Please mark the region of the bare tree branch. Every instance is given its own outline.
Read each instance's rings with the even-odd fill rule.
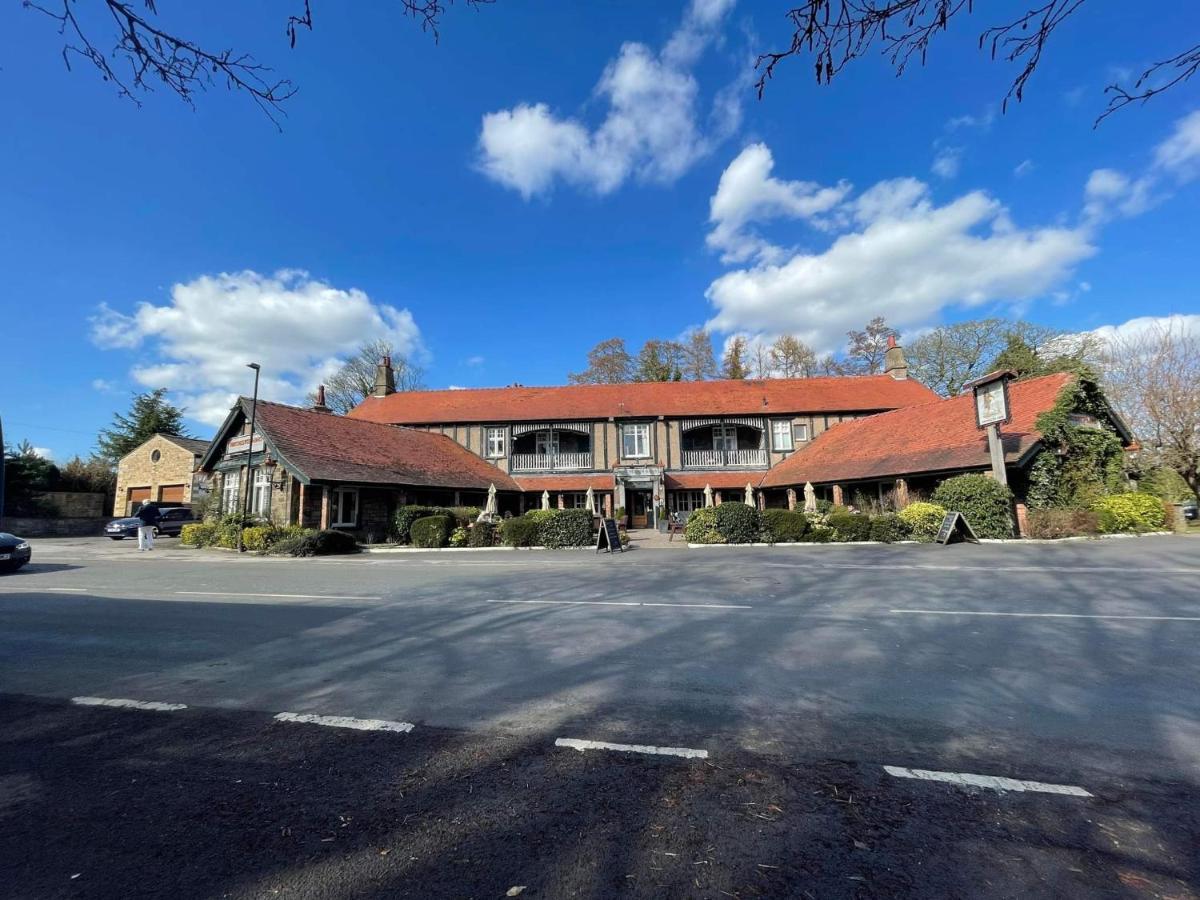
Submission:
[[[1111,95],[1106,110],[1096,119],[1095,126],[1113,113],[1127,105],[1136,101],[1144,103],[1151,98],[1191,78],[1200,68],[1200,43],[1168,59],[1152,64],[1136,81],[1131,92],[1120,85],[1114,83],[1105,88],[1105,93]],[[1163,83],[1150,85],[1159,75],[1167,75],[1173,72],[1173,76]]]

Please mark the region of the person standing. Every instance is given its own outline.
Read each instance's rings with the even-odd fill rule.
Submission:
[[[161,517],[159,510],[151,501],[145,500],[134,516],[142,522],[138,528],[138,546],[139,552],[153,550],[155,529]]]

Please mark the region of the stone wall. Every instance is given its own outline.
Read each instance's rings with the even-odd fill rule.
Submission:
[[[6,516],[0,524],[3,530],[23,538],[101,535],[109,518],[21,518]]]
[[[106,495],[102,493],[56,491],[39,493],[39,497],[48,503],[52,504],[57,513],[57,518],[73,519],[78,518],[101,518],[105,513],[105,501]]]

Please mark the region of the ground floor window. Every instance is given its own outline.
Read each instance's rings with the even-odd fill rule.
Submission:
[[[586,492],[569,492],[564,494],[564,507],[570,509],[585,509],[587,505],[587,497]],[[599,503],[597,499],[595,502],[598,507]]]
[[[689,513],[704,507],[704,496],[703,491],[677,491],[669,493],[669,509],[673,512],[684,512]]]
[[[358,515],[358,490],[354,488],[336,488],[333,493],[331,514],[333,527],[356,527]]]
[[[239,490],[240,470],[225,472],[222,482],[222,498],[221,509],[227,514],[237,512]]]
[[[271,471],[264,468],[255,469],[252,489],[251,510],[255,515],[265,518],[270,516]]]

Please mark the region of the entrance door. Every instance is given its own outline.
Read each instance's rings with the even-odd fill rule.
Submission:
[[[651,502],[651,493],[647,491],[632,491],[630,495],[631,504],[630,511],[630,525],[634,528],[643,528],[648,527]]]

